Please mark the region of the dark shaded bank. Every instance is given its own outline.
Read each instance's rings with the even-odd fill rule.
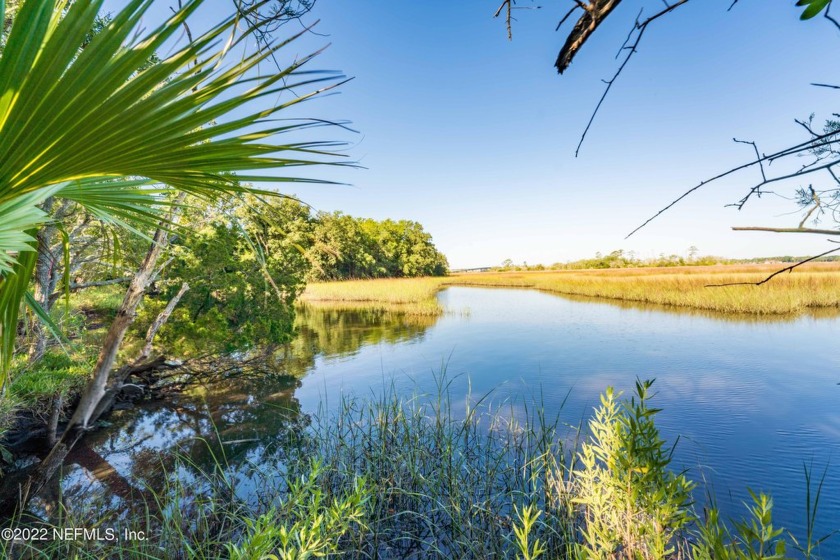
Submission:
[[[29,484],[36,487],[56,486],[68,467],[76,466],[74,450],[78,445],[101,450],[102,438],[130,437],[136,422],[142,422],[152,409],[164,433],[179,434],[184,426],[193,425],[192,438],[212,438],[214,434],[207,430],[209,425],[225,434],[243,432],[242,443],[262,445],[284,429],[287,410],[298,416],[300,407],[292,395],[299,382],[313,367],[317,356],[345,357],[353,355],[363,346],[385,341],[392,343],[419,338],[436,321],[435,317],[414,317],[374,310],[342,311],[301,307],[297,313],[297,335],[290,343],[271,348],[235,352],[226,356],[214,355],[181,362],[160,357],[145,365],[130,370],[120,391],[115,394],[94,430],[70,434],[73,444],[66,447],[67,456],[54,454],[49,465],[43,463],[65,424],[57,419],[67,417],[78,397],[72,390],[61,393],[61,399],[47,399],[31,408],[17,411],[12,425],[3,435],[4,446],[14,459],[0,483],[0,511],[11,512],[19,509],[22,491],[31,476],[38,478]],[[181,448],[179,440],[159,436],[152,437],[154,453],[165,454],[177,453]],[[38,495],[34,489],[27,496]]]

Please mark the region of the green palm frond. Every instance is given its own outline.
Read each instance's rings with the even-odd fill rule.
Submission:
[[[33,251],[27,251],[22,253],[14,264],[11,272],[0,276],[0,372],[3,376],[0,384],[4,389],[10,367],[17,334],[18,319],[24,297],[37,260],[37,254]],[[35,237],[35,231],[31,230],[26,233],[31,237]]]
[[[172,188],[152,187],[148,180],[115,180],[94,178],[75,181],[59,189],[56,196],[71,200],[82,206],[95,217],[104,223],[123,228],[143,237],[147,237],[146,232],[156,227],[162,220],[159,209],[173,204],[164,196],[172,191]]]
[[[164,23],[141,35],[136,30],[153,0],[129,0],[98,35],[87,39],[104,0],[27,0],[19,9],[0,58],[0,275],[0,339],[0,384],[4,382],[10,351],[5,341],[13,338],[18,314],[8,310],[20,304],[31,274],[28,255],[34,247],[32,230],[46,218],[36,205],[52,194],[74,200],[102,220],[138,232],[158,222],[167,206],[163,191],[172,188],[204,198],[255,191],[244,183],[314,182],[280,173],[283,168],[320,164],[337,165],[332,142],[276,143],[280,135],[311,127],[315,121],[278,123],[277,113],[339,83],[340,75],[300,69],[316,55],[300,58],[281,71],[263,76],[258,66],[290,41],[275,44],[256,52],[241,54],[250,30],[236,35],[239,15],[232,15],[153,65],[147,63],[164,44],[168,45],[204,0],[190,0]],[[237,61],[227,66],[225,54],[237,51]],[[312,92],[301,96],[293,94],[297,87]],[[283,93],[290,97],[284,103],[273,103]],[[151,188],[155,183],[169,186]]]
[[[30,231],[37,227],[47,219],[46,215],[37,205],[50,195],[59,189],[54,187],[50,189],[44,189],[26,194],[0,203],[0,258],[0,278],[12,272],[12,268],[16,260],[14,255],[25,251],[30,251],[35,240]]]
[[[310,152],[332,147],[331,143],[300,143],[280,145],[264,142],[271,136],[301,127],[293,125],[276,128],[268,125],[273,114],[310,96],[305,96],[222,123],[221,118],[249,103],[298,87],[315,86],[334,79],[298,69],[312,57],[304,57],[280,73],[249,79],[247,75],[277,47],[250,56],[228,69],[218,67],[225,49],[218,50],[223,35],[230,31],[235,19],[226,20],[187,46],[134,77],[133,73],[172,35],[202,0],[195,0],[155,31],[129,48],[122,46],[150,1],[134,0],[74,59],[75,48],[96,15],[101,1],[76,1],[51,35],[48,15],[58,19],[59,15],[43,7],[54,2],[27,2],[19,14],[0,64],[0,159],[0,199],[59,182],[106,175],[144,177],[203,196],[241,189],[226,173],[311,164]],[[36,45],[39,31],[43,44],[36,54],[28,52],[25,44]],[[272,174],[248,177],[250,181],[283,179]],[[250,86],[246,91],[229,91],[245,82]],[[26,40],[18,36],[18,31],[30,33]],[[63,38],[76,30],[72,42]],[[32,57],[31,65],[22,64]]]

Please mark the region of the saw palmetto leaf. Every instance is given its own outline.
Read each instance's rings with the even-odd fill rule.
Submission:
[[[0,384],[4,383],[16,330],[17,312],[32,273],[33,232],[47,218],[37,205],[51,195],[72,199],[102,220],[139,233],[158,223],[171,197],[162,196],[167,189],[184,191],[205,199],[258,190],[242,186],[249,183],[308,181],[283,175],[283,168],[336,162],[330,142],[277,142],[285,134],[313,126],[312,121],[278,123],[278,112],[337,84],[339,75],[301,70],[313,56],[301,57],[281,71],[261,75],[259,65],[290,41],[242,55],[249,30],[235,34],[240,21],[235,13],[149,67],[148,62],[165,43],[168,49],[188,18],[199,8],[203,0],[191,0],[157,28],[137,34],[140,22],[153,0],[130,0],[92,40],[88,36],[104,0],[28,0],[20,7],[0,58],[0,337]],[[236,61],[228,65],[224,55],[236,51]],[[311,93],[296,96],[297,88]]]

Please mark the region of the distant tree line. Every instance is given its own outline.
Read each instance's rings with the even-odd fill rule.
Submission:
[[[741,259],[727,258],[709,255],[699,256],[697,248],[692,246],[685,256],[674,254],[667,255],[663,253],[656,257],[643,259],[637,257],[634,251],[615,250],[605,255],[599,252],[593,257],[563,263],[527,265],[527,263],[517,264],[511,259],[506,259],[494,270],[503,271],[544,270],[572,270],[649,267],[702,266],[734,264],[794,263],[802,261],[808,257],[792,256],[782,256],[760,257]],[[826,256],[814,260],[818,262],[833,262],[840,261],[840,257],[834,256]]]

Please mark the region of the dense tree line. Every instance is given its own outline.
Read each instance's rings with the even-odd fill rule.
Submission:
[[[419,223],[407,220],[376,220],[351,216],[341,213],[315,212],[294,198],[278,197],[260,200],[249,195],[215,202],[187,199],[180,221],[182,226],[175,230],[139,316],[136,337],[142,339],[145,330],[174,298],[177,304],[156,342],[174,354],[199,354],[204,350],[228,350],[260,344],[288,343],[294,335],[294,301],[309,281],[437,275],[447,274],[448,263]],[[119,281],[142,260],[149,242],[132,233],[115,231],[110,235],[101,235],[102,225],[77,213],[73,219],[92,234],[89,239],[94,240],[84,251],[70,255],[74,288]]]
[[[438,276],[447,274],[448,261],[433,245],[431,235],[425,232],[421,224],[406,220],[393,221],[389,219],[378,221],[368,218],[358,218],[338,212],[318,214],[310,218],[312,225],[312,241],[306,253],[311,266],[310,278],[317,280],[332,280],[356,278],[411,277],[422,276]]]

